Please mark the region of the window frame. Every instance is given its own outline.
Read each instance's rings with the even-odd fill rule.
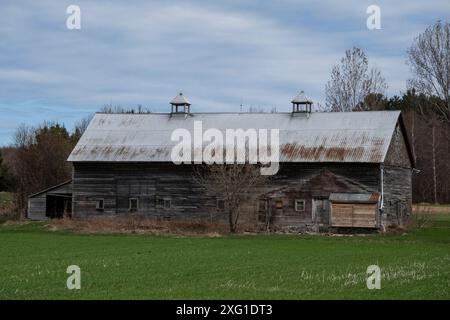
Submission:
[[[278,210],[282,210],[284,206],[284,203],[282,199],[276,199],[275,202],[275,208]]]
[[[96,199],[96,210],[99,211],[104,211],[105,205],[105,203],[104,198],[98,198],[100,199]],[[100,201],[102,205],[100,207]]]
[[[295,212],[305,212],[306,210],[306,200],[304,199],[295,199],[294,202],[294,208]],[[299,208],[298,203],[300,202],[304,203],[302,205],[301,211]]]
[[[223,199],[217,199],[216,202],[216,208],[221,211],[224,211],[225,209],[225,200]],[[223,204],[222,208],[219,204],[220,203],[222,202]]]
[[[170,210],[172,207],[171,199],[163,199],[163,209],[166,210]],[[168,203],[169,205],[167,206],[166,204]]]
[[[135,197],[131,197],[133,198],[129,198],[129,211],[132,212],[137,212],[139,209],[139,199]],[[136,208],[133,208],[132,205],[132,201],[136,200],[134,201],[136,201]]]

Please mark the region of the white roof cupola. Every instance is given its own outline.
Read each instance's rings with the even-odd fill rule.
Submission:
[[[180,92],[179,94],[170,101],[171,107],[171,113],[190,113],[190,105],[191,105],[188,99]]]
[[[305,95],[304,91],[301,91],[291,102],[293,106],[293,113],[311,113],[312,106],[313,102],[309,97]]]

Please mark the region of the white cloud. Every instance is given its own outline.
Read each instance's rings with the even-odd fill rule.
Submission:
[[[65,29],[66,8],[72,2],[43,0],[37,3],[19,4],[14,1],[3,1],[0,16],[0,105],[17,105],[30,112],[31,117],[56,117],[59,109],[64,119],[72,119],[70,109],[76,117],[79,111],[94,110],[109,102],[126,106],[141,104],[155,111],[167,110],[168,102],[179,90],[183,90],[193,102],[193,110],[223,111],[238,110],[241,100],[247,109],[250,105],[268,108],[275,106],[280,110],[290,110],[289,100],[300,90],[304,90],[317,101],[323,101],[324,86],[334,65],[348,48],[356,44],[366,50],[370,61],[382,69],[390,85],[390,95],[403,90],[408,74],[404,53],[413,38],[429,23],[450,12],[447,1],[408,1],[407,6],[389,1],[378,1],[382,11],[382,31],[370,31],[366,29],[366,8],[372,1],[357,1],[345,2],[334,0],[321,5],[314,1],[290,1],[264,2],[231,0],[222,2],[186,1],[139,1],[132,4],[117,1],[97,2],[82,0],[77,1],[82,13],[81,31]],[[45,104],[53,111],[37,115],[34,109]]]

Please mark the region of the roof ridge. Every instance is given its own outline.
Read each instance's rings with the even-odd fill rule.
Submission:
[[[228,111],[230,112],[224,111],[220,111],[218,112],[190,112],[189,115],[204,114],[210,115],[219,114],[251,114],[255,115],[259,114],[268,115],[275,115],[279,114],[286,115],[292,115],[292,112],[287,111],[283,112],[252,112]],[[332,115],[351,114],[357,114],[359,115],[365,113],[401,113],[401,110],[371,110],[367,111],[359,111],[337,112],[327,112],[315,111],[311,113],[311,115],[318,114],[328,114]],[[140,113],[134,112],[104,112],[98,111],[94,114],[117,115],[141,115],[139,116],[146,115],[171,115],[171,112],[144,112]]]

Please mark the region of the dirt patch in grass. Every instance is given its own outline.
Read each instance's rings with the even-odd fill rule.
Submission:
[[[411,223],[406,226],[391,226],[387,227],[385,232],[386,234],[397,235],[407,235],[410,230],[414,229],[415,225],[414,227]]]
[[[169,235],[192,236],[196,235],[214,237],[230,233],[226,224],[187,221],[159,221],[145,217],[139,216],[128,216],[126,217],[93,217],[82,219],[71,219],[67,218],[51,220],[47,225],[50,231],[67,231],[83,233],[124,234],[139,234],[162,235]]]

